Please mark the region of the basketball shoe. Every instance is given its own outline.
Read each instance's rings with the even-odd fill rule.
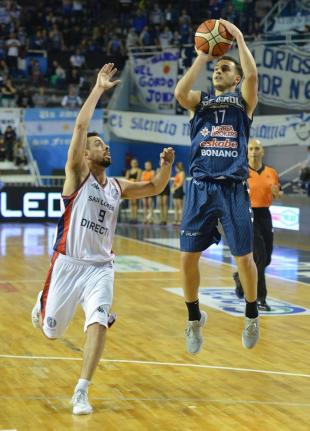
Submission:
[[[73,414],[78,415],[85,415],[90,414],[94,411],[93,410],[88,400],[88,392],[80,389],[76,391],[75,391],[71,401],[73,408],[72,410]]]
[[[187,350],[189,353],[196,354],[200,351],[203,343],[202,329],[204,326],[207,320],[207,313],[203,311],[201,311],[201,316],[200,320],[190,321],[187,322],[187,326],[185,330],[186,342]]]
[[[245,324],[244,329],[242,335],[242,343],[245,348],[249,349],[253,348],[256,344],[259,338],[259,317],[253,318],[249,318],[245,317]]]
[[[41,298],[43,291],[41,290],[38,295],[37,298],[35,305],[32,310],[31,315],[32,323],[35,328],[37,328],[40,326],[40,322],[41,304]]]

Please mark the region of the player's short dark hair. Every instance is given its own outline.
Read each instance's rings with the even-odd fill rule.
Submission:
[[[225,56],[225,55],[221,57],[220,58],[218,61],[225,60],[233,62],[238,73],[241,77],[242,79],[243,75],[243,71],[240,63],[234,58],[230,56]]]
[[[89,149],[89,143],[88,138],[94,137],[98,137],[96,136],[100,137],[100,136],[97,132],[93,131],[94,132],[89,132],[87,133],[87,137],[86,148]]]

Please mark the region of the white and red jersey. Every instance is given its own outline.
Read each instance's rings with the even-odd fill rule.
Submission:
[[[107,178],[104,186],[100,185],[91,171],[76,192],[69,196],[62,196],[64,207],[64,211],[58,223],[54,245],[54,250],[62,254],[85,261],[94,262],[107,262],[113,260],[112,244],[116,226],[121,194],[121,190],[117,181],[113,178]]]

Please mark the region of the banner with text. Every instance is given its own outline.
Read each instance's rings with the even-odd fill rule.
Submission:
[[[24,117],[25,129],[27,137],[33,156],[37,161],[41,175],[50,175],[54,169],[64,169],[67,157],[68,147],[70,143],[74,127],[75,121],[78,111],[58,108],[45,109],[27,108],[24,112]],[[101,134],[103,133],[103,110],[97,109],[94,113],[89,129],[91,131],[95,131]]]
[[[190,145],[190,132],[189,117],[180,115],[166,115],[124,112],[120,111],[109,111],[109,123],[110,131],[115,134],[118,138],[128,139],[136,141],[149,142],[168,145]],[[262,140],[264,146],[280,145],[309,145],[310,135],[310,114],[303,113],[296,115],[259,116],[254,118],[253,124],[251,130],[251,137]]]
[[[173,49],[147,58],[140,58],[132,54],[130,58],[131,75],[132,83],[131,87],[130,104],[139,107],[144,107],[151,111],[171,114],[175,112],[175,103],[174,90],[177,80],[177,65],[179,54],[177,49]]]

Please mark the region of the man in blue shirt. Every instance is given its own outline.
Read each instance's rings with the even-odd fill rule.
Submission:
[[[199,352],[203,343],[202,330],[207,318],[207,314],[199,309],[198,293],[200,277],[198,264],[201,252],[212,244],[220,242],[220,235],[217,229],[218,220],[221,222],[228,244],[236,262],[241,282],[244,287],[246,303],[245,316],[245,325],[242,335],[242,343],[245,348],[253,348],[259,337],[259,325],[257,305],[257,272],[252,253],[252,240],[253,236],[250,204],[246,181],[248,175],[247,148],[250,127],[258,96],[258,79],[255,61],[246,45],[241,31],[234,24],[221,19],[220,22],[235,39],[237,43],[241,65],[231,57],[225,56],[219,59],[215,65],[213,76],[214,92],[193,91],[192,89],[201,71],[205,69],[206,63],[213,60],[211,56],[200,51],[193,64],[178,83],[175,90],[175,95],[180,105],[189,110],[191,130],[191,150],[190,171],[192,178],[186,196],[184,212],[180,234],[181,252],[181,267],[184,294],[189,316],[185,333],[188,351],[194,354]]]

